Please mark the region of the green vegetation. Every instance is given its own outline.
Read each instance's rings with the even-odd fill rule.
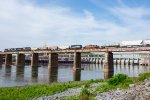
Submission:
[[[127,77],[128,79],[127,75],[122,74],[118,74],[114,76],[108,80],[108,84],[110,85],[114,85],[115,86],[119,84],[124,82],[125,80],[126,82]]]
[[[144,81],[144,80],[149,78],[150,77],[150,73],[145,73],[143,74],[139,74],[138,80],[140,81]]]
[[[120,89],[125,89],[129,87],[129,84],[135,84],[143,82],[144,80],[149,78],[150,77],[150,73],[145,73],[143,74],[139,74],[139,76],[137,77],[133,77],[131,78],[124,74],[118,74],[107,80],[106,79],[106,84],[104,84],[96,88],[95,92],[94,92],[95,94],[89,92],[90,90],[90,88],[86,86],[86,87],[83,88],[79,96],[75,97],[77,96],[72,96],[66,99],[67,100],[78,100],[82,98],[81,97],[85,95],[89,97],[89,99],[90,100],[94,100],[94,96],[98,93],[106,92],[106,91],[119,88]],[[88,100],[88,99],[81,99],[83,100]]]
[[[137,77],[131,77],[133,78],[126,76],[128,75],[122,74],[118,74],[107,80],[107,84],[105,84],[97,88],[96,91],[100,92],[98,93],[109,91],[107,90],[117,89],[117,88],[121,89],[125,89],[129,87],[129,84],[136,84],[144,81],[144,80],[149,78],[150,77],[150,73],[145,73],[143,74],[139,74],[139,76]]]
[[[77,82],[73,82],[59,83],[55,83],[48,85],[49,84],[34,85],[19,87],[10,87],[0,88],[0,100],[24,100],[32,98],[34,98],[44,95],[50,95],[55,93],[64,91],[68,89],[69,88],[77,87],[83,85],[87,85],[93,83],[102,82],[105,80],[100,79],[98,80],[83,81]]]

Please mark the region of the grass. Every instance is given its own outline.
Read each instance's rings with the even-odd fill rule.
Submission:
[[[59,83],[55,83],[48,85],[49,84],[34,85],[19,87],[10,87],[0,88],[0,100],[24,100],[38,97],[44,95],[50,95],[55,93],[64,91],[68,89],[69,88],[77,87],[83,85],[87,85],[93,83],[102,82],[105,80],[100,79],[98,80],[82,81],[77,82],[73,82]]]
[[[144,74],[139,74],[139,76],[137,77],[128,77],[127,75],[123,74],[118,74],[107,80],[107,84],[105,84],[97,88],[96,91],[100,92],[98,93],[106,92],[106,91],[119,88],[120,89],[127,89],[129,86],[129,84],[137,84],[143,82],[144,80],[149,78],[150,77],[150,73],[142,73]]]

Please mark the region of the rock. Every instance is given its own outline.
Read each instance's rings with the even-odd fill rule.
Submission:
[[[113,90],[106,92],[98,94],[95,98],[97,100],[150,100],[150,90],[149,92],[150,88],[150,84],[149,79],[147,82],[143,82],[143,83],[138,85],[132,84],[129,85],[129,87],[132,87],[125,90],[121,90],[117,89],[118,90]]]
[[[146,82],[148,83],[145,83],[145,86],[149,87],[150,86],[150,82]]]
[[[135,84],[129,84],[129,86],[130,88],[135,87]]]
[[[145,79],[144,82],[147,82],[148,79]]]

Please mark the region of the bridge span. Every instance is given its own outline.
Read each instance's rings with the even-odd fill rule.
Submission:
[[[91,49],[83,49],[69,50],[70,49],[64,50],[38,50],[32,51],[34,50],[28,51],[23,51],[9,52],[0,52],[0,54],[25,54],[40,53],[38,54],[43,53],[49,53],[47,54],[54,53],[59,53],[57,54],[62,53],[73,53],[77,52],[81,53],[90,52],[133,52],[146,51],[150,51],[150,47],[133,47],[135,48],[131,47],[133,48],[105,48]]]
[[[74,53],[74,58],[73,69],[76,70],[81,69],[81,53],[90,52],[105,52],[104,67],[104,73],[112,72],[114,71],[113,62],[113,52],[133,52],[146,51],[150,51],[150,47],[136,47],[132,48],[109,48],[105,49],[107,48],[101,49],[103,48],[99,49],[101,48],[95,49],[84,49],[68,50],[44,50],[46,51],[41,50],[40,52],[40,50],[36,51],[38,50],[32,51],[24,51],[8,52],[0,52],[0,65],[4,64],[3,63],[2,61],[3,59],[3,55],[5,59],[5,64],[8,65],[12,65],[12,54],[17,54],[16,65],[19,66],[24,66],[25,62],[25,54],[32,54],[31,65],[32,67],[37,66],[38,66],[39,54],[49,54],[49,67],[52,68],[57,68],[58,66],[58,54],[63,53]]]

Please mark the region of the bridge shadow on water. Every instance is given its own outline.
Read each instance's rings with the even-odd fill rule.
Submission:
[[[109,71],[104,73],[104,65],[100,64],[82,64],[81,68],[84,68],[84,70],[73,70],[73,64],[59,64],[58,67],[52,68],[54,67],[50,67],[46,64],[41,64],[38,66],[30,66],[30,64],[26,64],[25,66],[16,66],[14,65],[10,66],[6,66],[4,65],[0,66],[0,80],[1,78],[0,86],[3,87],[12,86],[16,86],[32,84],[50,84],[54,82],[58,82],[77,81],[94,79],[99,79],[99,78],[103,79],[107,79],[111,77],[115,74],[120,73],[126,74],[132,77],[144,72],[150,71],[150,67],[146,66],[140,66],[134,65],[136,66],[128,65],[114,65],[114,71]]]

